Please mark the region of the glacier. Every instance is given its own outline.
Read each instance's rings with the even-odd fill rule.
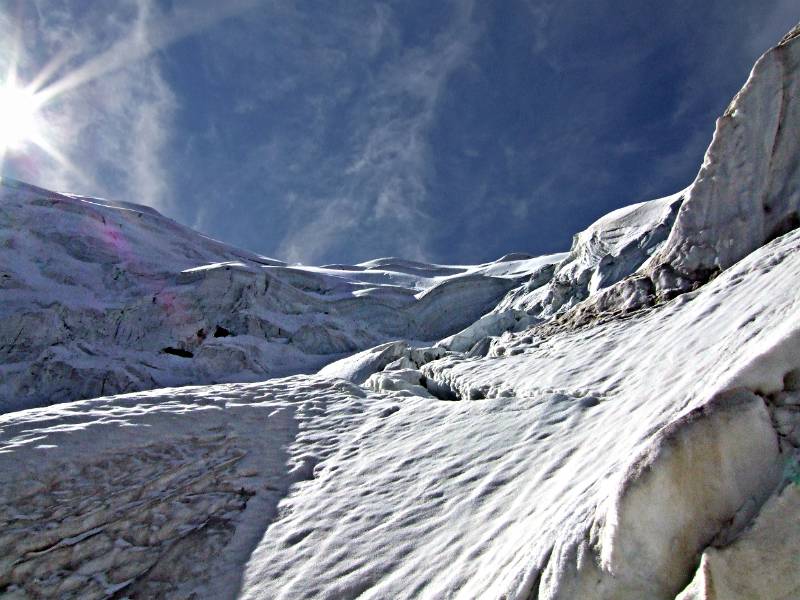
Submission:
[[[261,380],[271,377],[310,372],[349,353],[399,338],[434,342],[472,323],[532,272],[561,259],[562,255],[539,257],[515,254],[485,265],[467,266],[430,265],[397,259],[382,259],[358,265],[293,266],[209,239],[148,208],[46,191],[10,179],[0,181],[0,247],[4,261],[0,278],[0,357],[0,412],[106,395],[177,385]]]
[[[0,593],[11,598],[457,598],[619,600],[788,600],[800,597],[800,221],[800,25],[761,57],[721,118],[694,183],[673,195],[615,210],[575,236],[569,252],[541,257],[513,253],[483,265],[434,265],[387,257],[356,265],[292,266],[209,239],[145,207],[48,191],[5,179],[0,187],[0,567]]]

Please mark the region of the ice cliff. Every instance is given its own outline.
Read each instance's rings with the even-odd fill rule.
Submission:
[[[573,311],[567,320],[574,323],[594,318],[603,313],[634,310],[668,299],[702,284],[767,242],[800,225],[800,137],[797,132],[800,121],[800,54],[794,29],[774,48],[765,53],[756,63],[746,83],[717,122],[714,135],[696,179],[689,187],[673,196],[624,208],[607,215],[583,232],[576,235],[568,257],[556,267],[555,274],[548,284],[532,290],[515,290],[500,307],[523,309],[545,317],[565,312],[588,298],[579,311]]]
[[[0,199],[0,400],[0,593],[12,598],[486,598],[559,600],[788,600],[800,597],[800,221],[800,94],[800,29],[796,28],[757,62],[745,86],[720,119],[696,181],[678,194],[614,211],[577,235],[568,254],[537,258],[515,254],[481,266],[443,266],[384,259],[356,265],[290,266],[209,240],[143,207],[54,193],[5,181]],[[164,385],[229,382],[170,389]]]

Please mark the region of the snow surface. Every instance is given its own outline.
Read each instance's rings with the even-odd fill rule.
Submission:
[[[112,555],[80,572],[82,585],[113,586],[136,578],[133,554],[141,572],[161,573],[151,565],[168,559],[167,548],[214,516],[228,535],[196,535],[186,547],[206,558],[201,573],[182,563],[160,579],[143,574],[137,589],[191,590],[209,598],[238,594],[255,598],[416,597],[527,598],[536,587],[540,598],[673,598],[691,579],[691,560],[752,496],[762,502],[779,480],[783,462],[764,399],[752,393],[718,394],[743,382],[761,395],[781,392],[785,375],[800,368],[798,298],[793,282],[800,276],[799,231],[761,249],[698,291],[631,319],[530,341],[517,334],[504,342],[507,348],[525,347],[522,354],[467,360],[448,356],[421,367],[429,378],[440,378],[462,393],[480,386],[489,399],[479,402],[448,402],[396,392],[374,393],[338,379],[299,377],[260,383],[160,390],[18,412],[0,417],[0,467],[6,523],[5,554],[19,561],[4,576],[18,585],[33,585],[30,572],[47,573],[57,586],[66,586],[69,563],[90,538]],[[192,488],[171,473],[181,468],[198,478],[209,464],[220,465],[218,481]],[[243,511],[224,501],[224,494],[242,488],[248,500]],[[185,498],[221,497],[202,508],[179,511]],[[667,467],[635,472],[642,460],[652,465],[682,460],[674,478]],[[122,494],[144,480],[158,481],[140,498]],[[677,437],[692,459],[671,458],[670,443]],[[700,510],[690,501],[703,489],[713,491]],[[115,498],[99,517],[89,507],[106,503],[112,490]],[[589,588],[583,573],[595,560]],[[704,406],[707,413],[687,419],[686,415]],[[678,559],[669,548],[686,543]],[[654,482],[646,473],[668,473]]]
[[[751,528],[733,543],[720,549],[710,547],[704,553],[696,578],[675,600],[792,600],[800,597],[800,583],[796,575],[800,569],[800,554],[795,546],[800,535],[800,519],[796,518],[800,510],[800,485],[791,485],[772,497],[755,520]]]
[[[538,258],[513,254],[483,266],[431,265],[389,257],[356,265],[291,266],[224,246],[141,207],[63,195],[4,181],[0,206],[2,389],[6,411],[96,392],[100,374],[111,390],[160,386],[166,381],[242,379],[329,363],[317,373],[264,381],[159,389],[0,414],[0,591],[9,597],[384,598],[484,598],[560,600],[707,600],[797,597],[797,491],[800,481],[800,246],[797,83],[800,37],[793,35],[763,57],[719,124],[700,173],[692,186],[673,196],[615,211],[576,236],[569,254]]]

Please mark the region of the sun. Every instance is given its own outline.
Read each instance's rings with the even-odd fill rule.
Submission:
[[[0,153],[10,150],[16,150],[35,140],[38,134],[37,129],[37,116],[39,105],[34,94],[22,88],[7,84],[0,86]]]

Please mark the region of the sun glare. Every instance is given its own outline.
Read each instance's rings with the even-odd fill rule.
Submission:
[[[70,173],[85,181],[90,181],[55,143],[58,138],[54,133],[64,134],[62,118],[62,131],[54,131],[54,126],[50,119],[56,112],[53,100],[128,64],[146,58],[158,50],[188,36],[208,28],[223,20],[239,14],[255,6],[257,0],[244,0],[227,3],[224,7],[191,21],[176,19],[153,21],[152,30],[148,30],[146,43],[142,43],[142,28],[133,26],[129,35],[123,38],[106,51],[85,61],[82,65],[64,72],[64,67],[77,56],[68,50],[57,55],[48,63],[24,86],[18,85],[17,71],[22,35],[21,29],[15,35],[0,39],[0,50],[8,61],[0,61],[8,66],[8,72],[0,75],[0,175],[2,175],[5,160],[16,154],[28,163],[35,162],[36,155],[27,152],[33,149],[40,150]],[[146,21],[146,11],[139,16]]]
[[[19,149],[27,143],[33,141],[37,134],[36,127],[38,103],[34,95],[27,90],[18,88],[12,85],[0,86],[0,153],[9,150]]]

